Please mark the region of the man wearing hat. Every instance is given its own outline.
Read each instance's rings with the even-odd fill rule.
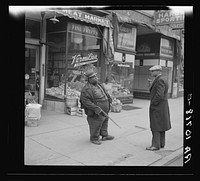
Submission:
[[[159,65],[155,65],[149,69],[151,73],[151,76],[155,78],[150,87],[150,105],[149,109],[150,123],[150,128],[152,132],[152,142],[151,146],[146,148],[148,150],[153,151],[161,149],[159,148],[164,148],[165,144],[165,132],[171,129],[170,115],[168,101],[168,83],[166,78],[161,75],[162,67]]]
[[[90,133],[90,141],[95,144],[99,145],[102,143],[100,139],[100,136],[102,136],[102,141],[115,139],[114,138],[114,137],[108,134],[108,117],[103,113],[105,112],[108,116],[108,113],[110,109],[110,105],[112,101],[111,97],[110,96],[105,90],[105,89],[102,84],[99,83],[95,72],[91,71],[87,71],[85,75],[87,79],[87,83],[83,88],[81,92],[80,100],[81,104],[84,109],[87,116],[87,120],[89,125]]]

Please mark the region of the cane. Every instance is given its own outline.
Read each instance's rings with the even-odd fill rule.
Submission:
[[[111,118],[102,110],[102,113],[107,117],[116,125],[121,129],[121,127]]]

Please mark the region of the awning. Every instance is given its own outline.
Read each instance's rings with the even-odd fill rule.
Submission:
[[[162,34],[168,37],[174,38],[175,39],[180,40],[180,36],[177,35],[171,32],[164,29],[158,28],[160,29],[156,29],[155,32],[158,33]]]
[[[152,30],[156,33],[159,33],[172,38],[180,40],[180,36],[177,35],[164,29],[160,29],[159,27],[159,29],[154,26],[138,20],[131,18],[128,17],[117,13],[115,13],[116,17],[118,21],[118,22],[123,23],[135,24],[136,25],[144,26]]]
[[[122,23],[126,23],[138,25],[142,25],[154,30],[156,29],[153,27],[153,26],[146,23],[138,20],[136,19],[131,18],[117,13],[115,13],[115,14],[117,18],[118,22]]]
[[[89,23],[90,23],[103,26],[110,27],[110,20],[104,17],[101,17],[93,14],[87,13],[83,11],[77,10],[50,10],[48,11],[53,11],[59,14],[63,14],[61,15],[68,16],[70,18],[71,18],[82,21]]]

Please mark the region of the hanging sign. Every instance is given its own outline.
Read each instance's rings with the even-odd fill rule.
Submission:
[[[68,16],[69,18],[73,18],[77,20],[85,21],[85,22],[99,25],[103,26],[110,27],[110,23],[109,19],[102,17],[91,14],[78,10],[56,10],[56,12],[65,16]],[[52,11],[54,11],[53,9]]]
[[[119,28],[117,44],[117,48],[122,49],[128,50],[131,51],[135,51],[136,37],[136,28],[132,26],[125,24],[119,24]]]

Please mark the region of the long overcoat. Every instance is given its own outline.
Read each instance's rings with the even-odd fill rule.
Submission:
[[[170,129],[171,129],[170,114],[168,102],[168,83],[166,79],[166,78],[161,75],[157,76],[159,77],[156,77],[151,86],[149,90],[150,90],[150,105],[149,109],[150,121],[150,127],[151,131],[166,131]]]

